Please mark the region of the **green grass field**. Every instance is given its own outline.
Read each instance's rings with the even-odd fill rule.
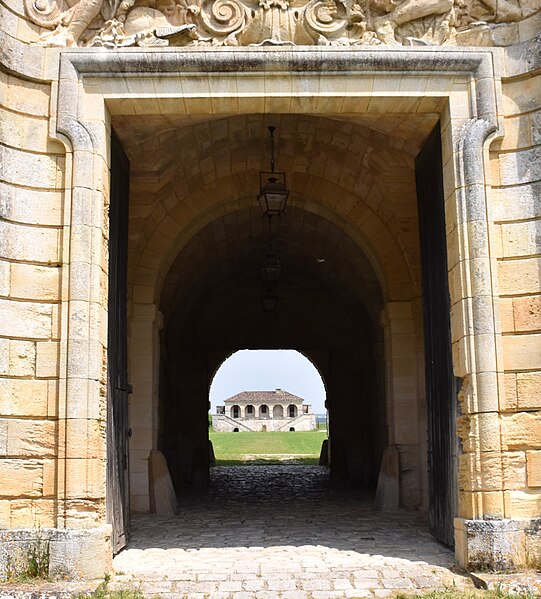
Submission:
[[[221,433],[210,431],[209,436],[213,444],[217,465],[293,463],[306,464],[317,464],[319,457],[322,441],[326,438],[326,430],[305,432],[255,432]]]

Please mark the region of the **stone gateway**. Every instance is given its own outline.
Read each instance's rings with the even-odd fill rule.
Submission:
[[[0,6],[0,534],[0,573],[5,574],[9,554],[31,543],[37,527],[50,541],[50,575],[99,578],[110,569],[112,556],[128,544],[132,514],[150,510],[148,457],[159,451],[177,494],[189,486],[204,489],[209,477],[208,408],[210,381],[222,362],[239,349],[297,349],[313,362],[325,383],[329,421],[330,477],[333,485],[376,489],[383,457],[392,452],[392,504],[423,513],[435,537],[453,548],[458,562],[468,568],[518,569],[541,559],[541,42],[541,5],[536,0],[344,0],[5,0]],[[281,218],[263,219],[258,204],[271,153],[267,127],[274,127],[271,177],[283,176],[287,206]],[[262,299],[272,299],[272,311],[262,309]]]

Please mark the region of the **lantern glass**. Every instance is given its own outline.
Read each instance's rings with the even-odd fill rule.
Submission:
[[[289,192],[286,185],[285,177],[285,173],[279,172],[272,173],[266,172],[260,172],[260,192],[258,198],[263,214],[267,216],[281,216],[285,211]]]
[[[280,261],[275,255],[269,254],[264,261],[261,270],[261,276],[264,282],[274,282],[278,281],[281,273],[282,267]]]

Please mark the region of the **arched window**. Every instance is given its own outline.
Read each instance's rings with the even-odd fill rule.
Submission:
[[[237,405],[233,405],[231,408],[230,413],[232,418],[240,418],[240,407]]]
[[[294,404],[290,404],[287,409],[288,413],[288,415],[290,418],[298,416],[297,415],[297,408]]]
[[[266,419],[270,418],[269,417],[269,409],[267,405],[265,404],[264,404],[259,407],[259,418]]]
[[[284,415],[283,405],[275,405],[273,408],[273,419],[282,419]]]
[[[250,419],[251,419],[255,418],[255,409],[253,405],[246,405],[245,410],[245,418]]]

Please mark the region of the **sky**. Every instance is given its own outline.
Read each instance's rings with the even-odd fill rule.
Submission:
[[[215,413],[216,405],[222,405],[226,398],[243,391],[261,391],[274,390],[280,388],[303,398],[307,404],[311,404],[313,413],[324,413],[325,389],[320,376],[316,369],[308,359],[298,352],[293,350],[240,350],[227,359],[218,370],[212,382],[210,390],[211,413]]]

